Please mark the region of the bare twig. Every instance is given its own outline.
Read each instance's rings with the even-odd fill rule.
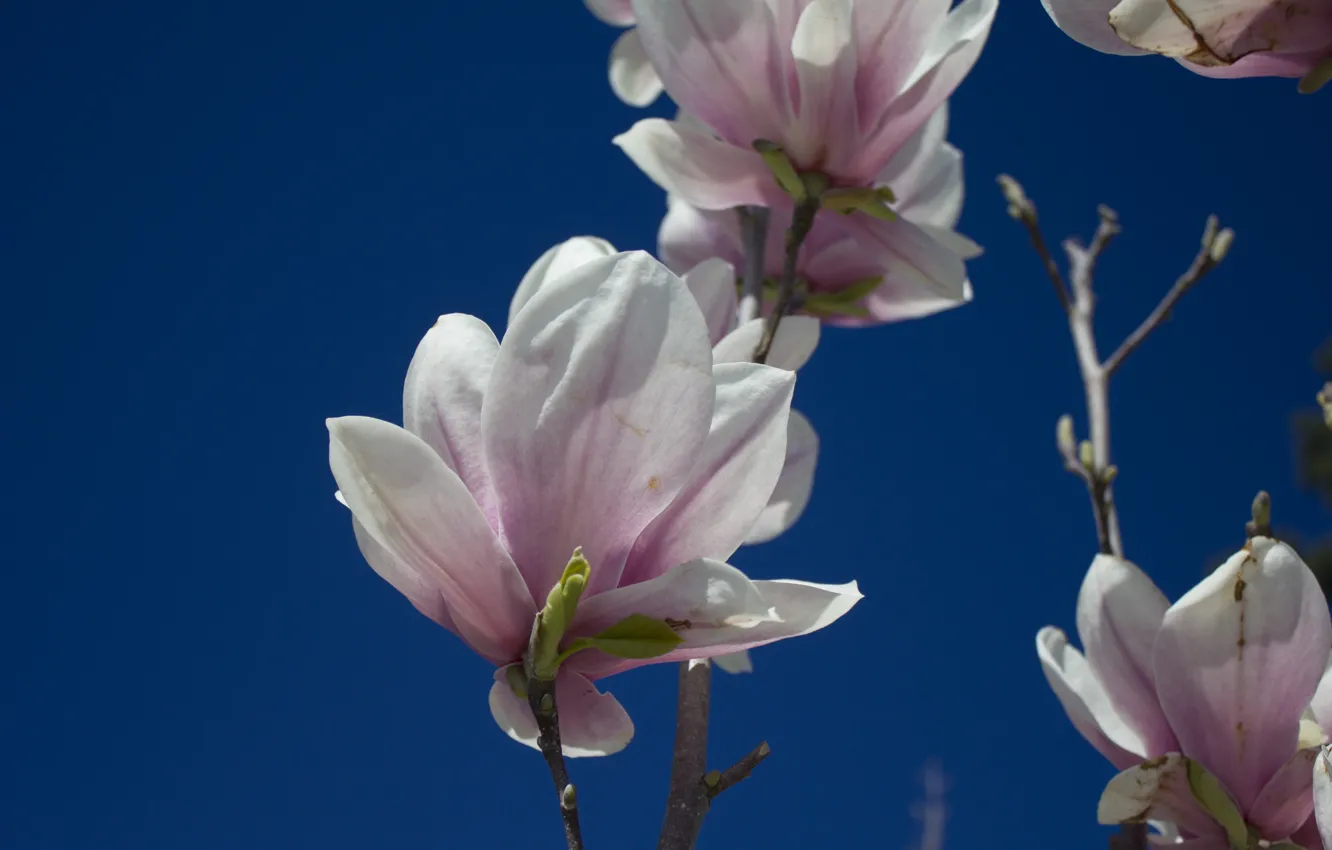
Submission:
[[[913,815],[921,820],[921,837],[918,850],[942,850],[943,846],[947,813],[946,798],[947,782],[941,767],[937,760],[931,760],[926,764],[922,777],[925,793],[925,800],[913,806]]]
[[[709,802],[720,794],[749,776],[755,768],[772,753],[769,746],[765,740],[725,771],[711,771],[704,776],[707,798]]]
[[[711,666],[707,660],[682,661],[679,668],[679,689],[673,763],[666,812],[657,850],[692,850],[699,834],[709,801],[703,781],[706,768]]]
[[[1154,310],[1105,362],[1104,369],[1107,375],[1113,374],[1122,363],[1168,316],[1178,300],[1220,262],[1233,239],[1233,232],[1228,229],[1220,230],[1217,217],[1213,215],[1208,218],[1199,250],[1189,268],[1176,281],[1170,290]]]
[[[790,308],[794,297],[797,274],[797,265],[800,248],[813,225],[814,219],[821,206],[821,200],[817,193],[811,193],[806,199],[797,203],[793,213],[792,222],[786,234],[784,263],[776,302],[764,328],[764,333],[753,355],[753,362],[764,363],[771,348],[781,321]]]
[[[555,683],[532,677],[528,680],[528,702],[535,716],[539,732],[538,746],[548,765],[557,793],[567,844],[569,850],[582,850],[583,846],[577,806],[577,795],[575,787],[570,783],[562,751],[559,729],[558,711],[555,700]]]
[[[1110,376],[1149,334],[1163,321],[1180,297],[1223,259],[1234,237],[1233,231],[1219,228],[1215,215],[1208,218],[1200,250],[1190,267],[1146,320],[1103,363],[1098,352],[1093,323],[1095,307],[1094,276],[1098,259],[1121,229],[1115,212],[1102,204],[1098,209],[1100,222],[1089,247],[1071,239],[1062,243],[1069,261],[1068,286],[1049,252],[1039,226],[1035,207],[1019,183],[1010,176],[1000,175],[999,184],[1008,204],[1008,213],[1025,226],[1067,316],[1085,391],[1090,440],[1078,445],[1073,435],[1071,418],[1061,418],[1058,430],[1058,446],[1066,468],[1085,482],[1090,496],[1100,552],[1123,557],[1124,547],[1112,486],[1118,470],[1111,464],[1108,383]]]
[[[766,240],[771,210],[766,207],[737,207],[745,256],[745,266],[743,270],[742,287],[737,316],[739,326],[760,316],[763,280],[766,268]]]

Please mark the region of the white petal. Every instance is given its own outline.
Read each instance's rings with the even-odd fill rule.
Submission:
[[[499,344],[489,327],[477,318],[460,313],[440,317],[418,346],[408,370],[403,393],[403,426],[434,449],[463,482],[494,528],[497,517],[494,494],[485,465],[480,430],[481,410]]]
[[[753,150],[737,147],[679,123],[656,118],[642,120],[613,140],[648,177],[667,192],[678,194],[685,201],[700,208],[720,210],[745,205],[768,206],[780,191],[761,157]]]
[[[1038,655],[1047,681],[1075,727],[1087,741],[1119,768],[1125,768],[1140,760],[1145,754],[1145,746],[1139,737],[1116,712],[1103,687],[1078,651],[1069,645],[1063,631],[1049,625],[1039,632],[1036,639]]]
[[[735,324],[737,304],[736,273],[731,263],[719,258],[712,258],[704,261],[693,267],[682,279],[698,303],[708,327],[709,339],[714,345],[726,335]]]
[[[690,481],[690,471],[709,430],[715,394],[706,325],[693,297],[678,278],[646,254],[637,252],[604,258],[579,267],[542,288],[517,317],[502,341],[483,415],[483,433],[488,467],[498,493],[504,538],[535,595],[544,598],[577,546],[582,547],[592,567],[589,594],[616,586],[628,552],[641,533]]]
[[[984,249],[970,238],[949,228],[943,228],[928,224],[920,224],[921,230],[932,239],[965,261],[977,258],[984,253]],[[971,301],[971,295],[965,295],[964,301]]]
[[[614,26],[632,26],[635,21],[631,0],[584,0],[585,5],[591,13],[604,23]]]
[[[811,358],[820,338],[821,326],[819,321],[811,316],[791,315],[783,318],[779,326],[767,359],[767,365],[791,371],[799,370]],[[763,334],[766,319],[761,318],[750,321],[730,333],[714,347],[714,362],[718,363],[751,361]]]
[[[783,140],[788,154],[797,163],[816,161],[831,148],[854,143],[858,135],[851,130],[858,127],[856,79],[857,67],[856,43],[853,36],[851,0],[810,0],[801,13],[791,44],[800,97],[796,119]],[[830,157],[835,160],[843,159],[840,151]]]
[[[512,325],[518,312],[543,285],[588,262],[617,253],[613,245],[604,239],[588,236],[578,236],[565,241],[547,250],[525,273],[511,302],[508,321]]]
[[[527,642],[536,608],[519,573],[460,479],[426,443],[395,425],[363,417],[345,417],[327,420],[330,433],[330,465],[350,510],[374,541],[440,589],[462,638],[489,658],[511,658],[520,653]]]
[[[1042,4],[1052,20],[1064,33],[1085,46],[1104,53],[1120,55],[1143,55],[1145,51],[1128,44],[1115,33],[1107,20],[1110,12],[1121,0],[1042,0]]]
[[[632,738],[634,731],[633,723],[623,708],[611,694],[599,692],[591,680],[563,666],[557,675],[555,695],[563,754],[567,757],[581,757],[611,755],[622,750]],[[527,702],[514,694],[507,681],[505,667],[495,671],[489,702],[492,715],[502,730],[514,740],[537,750],[539,733],[535,719]]]
[[[742,544],[767,503],[784,465],[787,418],[796,377],[788,371],[752,363],[723,363],[714,368],[717,389],[710,430],[690,472],[690,482],[638,538],[621,581],[625,584],[644,581],[662,574],[678,564],[698,558],[727,559]]]
[[[715,666],[725,672],[734,675],[745,674],[753,672],[752,662],[747,651],[716,656],[711,659]]]
[[[609,77],[612,90],[625,104],[642,107],[652,104],[662,92],[662,83],[645,52],[637,30],[629,29],[617,39],[612,49],[609,66]]]
[[[1329,765],[1328,748],[1323,747],[1316,761],[1313,772],[1313,784],[1314,812],[1320,837],[1325,848],[1332,848],[1332,766]]]
[[[768,505],[762,512],[745,540],[746,544],[762,543],[773,539],[792,527],[802,514],[810,499],[819,450],[818,436],[805,416],[793,409],[788,420],[787,445],[785,463]]]
[[[1201,838],[1224,837],[1224,830],[1198,802],[1191,791],[1187,773],[1189,760],[1177,753],[1171,753],[1141,763],[1125,770],[1112,779],[1105,788],[1098,805],[1097,820],[1104,825],[1138,822],[1147,819],[1168,821]]]
[[[374,571],[407,599],[423,614],[458,635],[458,631],[437,584],[379,544],[353,516],[353,528],[357,544],[363,556]],[[498,663],[505,659],[490,658]]]

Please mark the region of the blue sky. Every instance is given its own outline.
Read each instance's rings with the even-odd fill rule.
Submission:
[[[0,796],[0,845],[17,850],[125,850],[559,846],[559,824],[541,758],[501,736],[487,713],[488,667],[402,600],[361,562],[327,468],[325,416],[357,413],[397,419],[402,377],[415,345],[439,312],[471,312],[500,327],[519,276],[549,244],[582,232],[649,249],[665,202],[609,141],[642,114],[615,101],[603,77],[613,33],[574,3],[144,3],[110,6],[13,0],[0,13],[0,280],[4,281],[6,548],[3,599],[8,696],[0,705],[0,752],[9,786]],[[1092,231],[1098,202],[1118,209],[1125,231],[1101,265],[1100,334],[1107,350],[1137,324],[1193,256],[1204,217],[1214,211],[1239,234],[1231,255],[1117,375],[1111,393],[1126,549],[1173,598],[1199,579],[1208,561],[1238,545],[1253,492],[1271,490],[1279,523],[1326,531],[1328,514],[1293,486],[1289,418],[1317,389],[1309,355],[1332,330],[1325,203],[1332,189],[1328,96],[1299,97],[1291,80],[1202,80],[1164,60],[1101,57],[1062,37],[1033,0],[1005,0],[985,55],[953,101],[953,141],[965,152],[969,197],[961,228],[987,249],[971,267],[976,302],[946,315],[877,330],[831,331],[800,379],[796,398],[824,439],[814,500],[797,529],[736,559],[752,576],[861,581],[866,600],[833,629],[756,652],[757,674],[715,682],[713,760],[723,766],[766,738],[774,756],[709,815],[701,848],[909,847],[922,763],[937,756],[950,776],[948,847],[1104,847],[1094,804],[1112,770],[1070,727],[1040,674],[1032,639],[1048,622],[1071,628],[1075,593],[1096,546],[1082,487],[1059,469],[1052,438],[1057,415],[1082,409],[1068,334],[1048,284],[993,186],[1001,170],[1023,180],[1053,238]],[[589,848],[650,846],[659,825],[668,771],[675,671],[657,666],[612,680],[639,733],[621,756],[574,763]]]

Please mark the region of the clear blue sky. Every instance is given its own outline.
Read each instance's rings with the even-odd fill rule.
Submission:
[[[501,736],[487,711],[488,665],[415,611],[361,562],[326,464],[325,416],[358,413],[396,420],[404,370],[420,337],[440,312],[473,312],[500,328],[519,275],[550,243],[584,232],[651,249],[664,198],[609,142],[641,114],[616,102],[603,76],[613,35],[572,0],[513,3],[10,2],[0,12],[0,274],[4,295],[5,546],[1,618],[8,695],[0,704],[0,845],[15,850],[272,850],[280,848],[559,847],[560,829],[541,758]],[[1205,214],[1215,211],[1239,234],[1231,256],[1115,378],[1113,410],[1126,548],[1173,598],[1198,579],[1209,560],[1239,545],[1251,495],[1271,489],[1279,522],[1326,530],[1328,515],[1293,487],[1288,417],[1316,391],[1310,353],[1332,330],[1326,202],[1332,195],[1330,92],[1300,98],[1292,80],[1202,80],[1164,60],[1101,57],[1062,37],[1033,0],[1005,0],[985,55],[953,101],[953,141],[965,152],[969,197],[961,228],[987,249],[972,266],[974,304],[920,323],[828,334],[798,383],[797,399],[824,439],[814,501],[795,531],[736,559],[752,576],[861,581],[866,600],[832,629],[756,652],[757,674],[715,683],[713,755],[721,766],[766,738],[775,752],[751,780],[724,795],[707,821],[701,848],[904,848],[918,837],[908,811],[926,758],[939,756],[952,780],[947,848],[1104,847],[1094,804],[1112,769],[1071,728],[1038,671],[1033,634],[1048,622],[1071,628],[1076,591],[1095,546],[1085,494],[1059,467],[1052,442],[1056,416],[1082,407],[1070,344],[1050,287],[993,186],[1000,170],[1022,178],[1054,239],[1093,228],[1097,202],[1118,209],[1125,231],[1101,266],[1101,332],[1108,348],[1147,312],[1193,255]],[[675,671],[653,666],[613,682],[639,733],[623,755],[573,764],[590,850],[651,846],[659,824],[668,770]]]

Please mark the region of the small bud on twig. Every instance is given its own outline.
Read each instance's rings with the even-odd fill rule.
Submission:
[[[1216,235],[1211,244],[1209,250],[1209,257],[1212,263],[1220,263],[1226,256],[1234,240],[1234,231],[1229,228],[1224,228]]]
[[[1073,420],[1070,415],[1066,414],[1059,418],[1056,429],[1057,446],[1060,454],[1070,461],[1074,458],[1076,450],[1076,438]]]
[[[1271,516],[1271,496],[1265,491],[1260,491],[1254,498],[1251,509],[1252,520],[1246,524],[1246,533],[1249,538],[1259,536],[1272,537]]]
[[[1079,447],[1079,459],[1083,467],[1090,472],[1094,471],[1095,467],[1095,451],[1092,442],[1088,440],[1083,440]]]

